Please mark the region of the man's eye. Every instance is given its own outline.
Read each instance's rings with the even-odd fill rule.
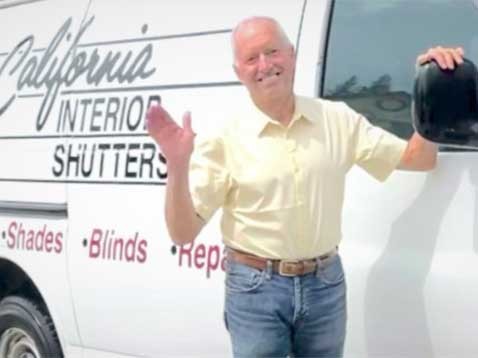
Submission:
[[[247,60],[248,63],[252,63],[256,61],[258,57],[257,55],[253,55],[255,56],[250,56]]]

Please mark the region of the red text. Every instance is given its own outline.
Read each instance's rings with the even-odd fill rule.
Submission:
[[[124,237],[116,235],[114,230],[104,230],[96,228],[91,233],[89,241],[89,257],[95,259],[115,260],[120,261],[144,263],[147,259],[147,241],[139,238],[139,234],[137,231],[132,237]]]
[[[28,228],[23,225],[24,224],[13,221],[8,226],[7,244],[8,248],[12,249],[32,251],[51,253],[58,253],[62,252],[63,246],[63,233],[48,229],[46,224],[41,228]]]
[[[194,267],[198,269],[202,269],[206,271],[206,277],[210,279],[211,272],[220,268],[223,271],[225,271],[226,260],[225,253],[225,248],[217,245],[206,246],[203,243],[196,246],[193,243],[179,247],[179,265],[180,267],[184,265],[188,267]]]

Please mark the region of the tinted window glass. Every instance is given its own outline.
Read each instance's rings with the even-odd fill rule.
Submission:
[[[415,62],[418,54],[433,46],[462,46],[465,50],[465,56],[478,65],[478,0],[335,0],[334,4],[327,50],[324,78],[321,96],[346,102],[353,108],[367,116],[370,121],[404,138],[409,138],[413,131],[411,119],[411,99],[415,70]]]

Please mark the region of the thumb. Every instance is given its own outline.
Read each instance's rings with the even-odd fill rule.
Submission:
[[[419,65],[423,65],[424,63],[429,61],[429,59],[427,55],[428,54],[423,54],[419,56],[418,56],[416,61],[416,65],[419,66]]]
[[[194,134],[191,124],[191,113],[192,112],[189,111],[185,112],[182,119],[183,129]]]

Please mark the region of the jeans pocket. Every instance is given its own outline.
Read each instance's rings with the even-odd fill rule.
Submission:
[[[231,292],[241,293],[252,292],[256,290],[261,286],[264,281],[266,275],[264,270],[260,270],[244,265],[232,262],[228,262],[226,273],[226,288]]]
[[[317,270],[317,275],[322,282],[327,285],[335,285],[339,284],[343,282],[345,278],[344,272],[340,256],[336,255],[331,258],[329,262],[319,266]]]
[[[227,313],[224,309],[223,316],[223,320],[226,330],[229,331],[228,321],[227,317]]]

